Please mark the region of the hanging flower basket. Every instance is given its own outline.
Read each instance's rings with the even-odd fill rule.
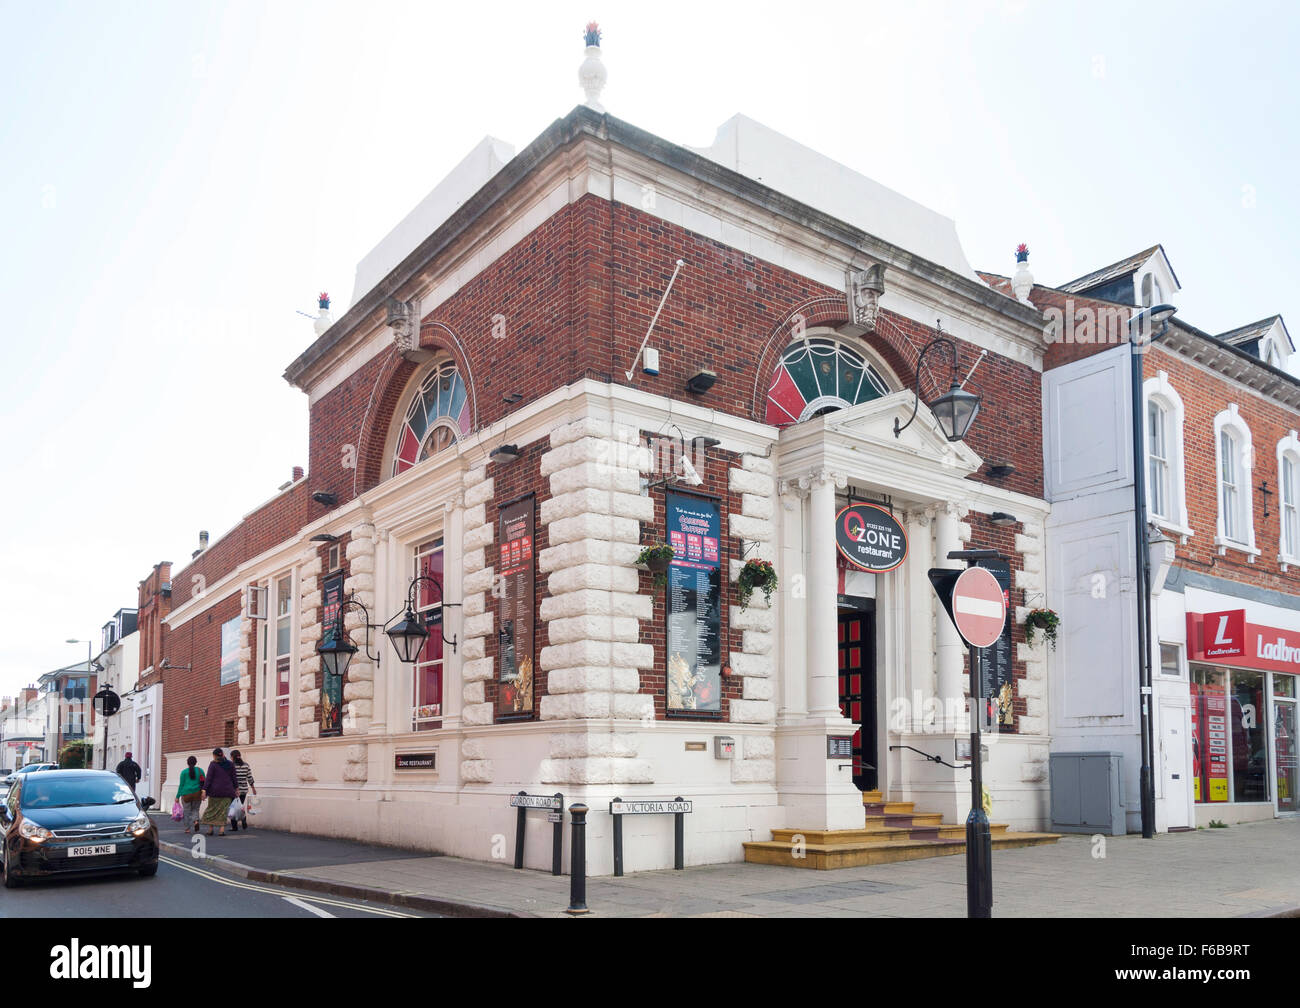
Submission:
[[[666,585],[666,574],[669,564],[674,557],[675,553],[672,547],[661,542],[645,547],[637,557],[636,564],[647,568],[654,576],[653,582],[656,588]]]
[[[745,562],[738,580],[738,592],[742,610],[747,609],[754,590],[762,590],[769,605],[773,593],[779,585],[779,579],[771,562],[758,559],[751,559]]]
[[[1041,631],[1054,651],[1056,647],[1058,628],[1061,621],[1059,615],[1051,609],[1036,609],[1028,613],[1023,624],[1025,629],[1026,643],[1032,646],[1034,642],[1034,634],[1036,630]]]

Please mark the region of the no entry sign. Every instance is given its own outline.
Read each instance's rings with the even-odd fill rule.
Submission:
[[[993,645],[1003,633],[1006,619],[1006,605],[1002,589],[993,574],[981,567],[970,567],[957,578],[952,595],[952,615],[960,634],[972,647],[983,648]]]

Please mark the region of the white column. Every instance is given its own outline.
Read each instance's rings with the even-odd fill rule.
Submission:
[[[804,598],[797,597],[794,575],[803,572],[806,546],[805,537],[805,509],[807,490],[800,487],[798,480],[783,480],[779,483],[777,516],[781,524],[781,548],[779,569],[781,573],[780,638],[780,664],[778,670],[781,701],[778,705],[778,724],[805,720],[808,712],[808,682],[801,669],[807,655],[807,613]],[[803,592],[806,599],[806,578]]]
[[[834,524],[836,482],[845,485],[845,478],[820,470],[809,478],[809,504],[807,604],[807,670],[809,715],[814,718],[837,718],[841,716],[839,699],[837,639],[838,626],[836,553]]]
[[[948,731],[961,731],[965,726],[964,719],[959,719],[960,701],[964,694],[963,676],[966,672],[966,649],[953,623],[940,606],[937,616],[938,697],[945,713],[952,715],[947,726]],[[962,548],[959,533],[959,508],[950,502],[938,511],[936,524],[937,558],[936,567],[963,567],[961,562],[947,560],[948,553]]]
[[[911,731],[925,731],[925,718],[931,709],[926,702],[932,697],[935,686],[935,643],[933,634],[934,616],[934,593],[926,572],[934,565],[931,538],[931,520],[933,512],[928,509],[914,509],[907,514],[908,555],[908,679],[905,699],[910,713],[909,721]]]
[[[373,690],[373,714],[367,729],[369,735],[384,735],[388,732],[390,684],[398,662],[396,653],[382,630],[371,630],[372,650],[381,658],[374,671]],[[377,529],[374,562],[374,609],[370,614],[373,624],[382,624],[393,611],[391,584],[395,543],[387,529]]]

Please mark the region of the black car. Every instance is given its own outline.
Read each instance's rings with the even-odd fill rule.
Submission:
[[[0,808],[0,834],[3,838],[2,870],[5,887],[12,888],[28,878],[87,874],[108,871],[134,871],[145,877],[157,874],[159,853],[157,829],[145,812],[152,799],[145,799],[143,808],[118,774],[97,770],[51,770],[20,776]]]

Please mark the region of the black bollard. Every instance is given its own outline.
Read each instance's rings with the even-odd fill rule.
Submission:
[[[570,905],[565,911],[573,916],[589,913],[586,902],[585,830],[588,807],[580,803],[571,806],[572,823]]]
[[[684,870],[684,813],[679,812],[674,815],[674,870]],[[674,800],[679,804],[685,801],[680,795]]]
[[[526,811],[524,807],[518,807],[517,812],[516,835],[514,869],[522,869],[524,862],[524,848],[526,823],[525,816]],[[521,790],[518,795],[522,796],[527,793]]]

